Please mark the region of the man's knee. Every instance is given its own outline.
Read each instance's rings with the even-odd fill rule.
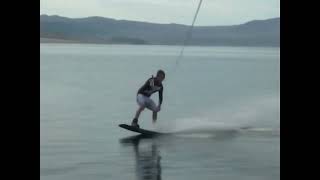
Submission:
[[[146,107],[142,107],[140,106],[138,110],[138,111],[142,112],[145,108]]]
[[[156,107],[153,109],[153,113],[154,112],[156,113],[160,111],[160,108]]]

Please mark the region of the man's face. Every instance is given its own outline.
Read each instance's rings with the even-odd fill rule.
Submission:
[[[159,74],[157,77],[157,78],[161,83],[165,78],[163,74]]]

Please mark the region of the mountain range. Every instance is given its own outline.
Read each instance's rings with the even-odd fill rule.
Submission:
[[[40,42],[66,42],[116,44],[141,44],[164,45],[179,45],[183,44],[190,26],[179,24],[163,24],[113,19],[109,18],[95,16],[83,18],[69,18],[55,15],[51,16],[45,15],[40,15]],[[280,46],[280,17],[263,20],[255,20],[247,22],[243,24],[224,26],[194,26],[192,33],[192,37],[188,44],[192,45],[207,46],[213,46],[217,45],[222,46]]]

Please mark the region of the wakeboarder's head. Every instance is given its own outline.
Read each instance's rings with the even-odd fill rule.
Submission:
[[[161,83],[165,78],[165,72],[162,70],[158,70],[156,77],[158,81],[159,80]]]

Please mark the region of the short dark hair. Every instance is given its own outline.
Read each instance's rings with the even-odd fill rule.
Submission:
[[[158,70],[157,75],[158,77],[160,74],[163,75],[165,78],[165,72],[162,70]]]

